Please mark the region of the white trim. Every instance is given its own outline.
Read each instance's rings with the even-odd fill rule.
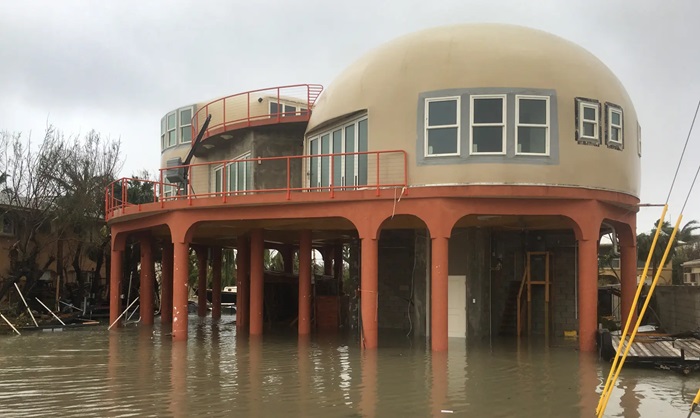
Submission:
[[[506,145],[507,137],[506,133],[507,119],[507,94],[486,94],[482,95],[471,95],[470,98],[469,137],[469,155],[506,155]],[[488,127],[491,126],[500,126],[502,129],[502,152],[484,152],[474,151],[474,127]],[[501,123],[474,123],[474,101],[481,99],[501,99],[502,103],[502,119]]]
[[[461,100],[460,96],[447,96],[449,97],[425,98],[424,117],[424,157],[436,157],[459,156],[461,152],[461,143],[460,139],[461,129]],[[429,152],[429,147],[428,143],[429,139],[429,134],[430,129],[443,129],[446,128],[457,128],[456,139],[456,153],[442,153],[438,154]],[[429,122],[429,113],[430,103],[435,102],[445,102],[448,101],[456,101],[456,120],[455,124],[430,126]]]
[[[608,105],[607,124],[608,143],[611,143],[617,145],[623,145],[623,112],[621,108],[616,107]],[[620,120],[620,124],[613,124],[612,119],[613,112],[619,114]],[[614,140],[612,134],[612,129],[614,128],[619,129],[620,133],[619,136],[619,140]]]
[[[600,143],[600,107],[599,103],[585,100],[579,100],[578,104],[579,126],[579,141],[583,140],[594,141]],[[594,136],[586,136],[584,130],[584,123],[590,123],[594,124]],[[595,120],[585,119],[585,108],[593,109],[595,113]]]
[[[515,155],[544,156],[550,156],[550,133],[551,129],[550,108],[550,100],[549,96],[525,95],[515,95]],[[519,143],[518,138],[519,127],[533,127],[540,128],[544,127],[546,129],[545,140],[545,153],[522,152],[518,151],[518,147]],[[519,109],[520,101],[521,99],[530,100],[544,100],[546,105],[545,108],[545,124],[520,123],[519,117],[520,117]]]

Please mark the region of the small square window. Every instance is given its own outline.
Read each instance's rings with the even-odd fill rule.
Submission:
[[[447,98],[427,99],[425,109],[426,128],[425,133],[425,156],[440,156],[459,155],[460,151],[459,136],[459,121],[460,117],[459,112],[459,98],[455,97]]]
[[[595,145],[600,145],[600,103],[594,99],[577,98],[575,99],[576,109],[576,140],[580,143]]]
[[[11,217],[6,213],[4,214],[0,214],[0,220],[1,224],[0,235],[7,236],[15,236],[15,225]]]
[[[606,115],[606,142],[609,148],[612,148],[621,150],[623,147],[623,111],[621,107],[615,104],[609,103],[605,103]]]
[[[496,96],[471,96],[470,117],[470,154],[505,154],[505,134],[506,102],[504,94]]]

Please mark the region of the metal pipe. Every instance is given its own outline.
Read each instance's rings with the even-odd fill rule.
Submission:
[[[65,326],[66,324],[56,315],[42,302],[36,297],[35,298],[48,312],[58,320],[61,324]]]
[[[13,283],[25,306],[36,327],[38,327],[38,324],[35,319],[28,305],[19,288],[16,282],[14,283]]]
[[[136,297],[132,303],[128,306],[122,314],[120,314],[108,328],[109,331],[121,318],[131,307],[137,300],[138,302],[139,297]]]
[[[19,335],[21,335],[21,334],[9,321],[5,316],[0,313],[0,316],[12,329],[13,330]]]

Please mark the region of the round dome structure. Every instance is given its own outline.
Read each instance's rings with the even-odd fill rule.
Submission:
[[[411,186],[471,184],[548,185],[608,190],[638,196],[640,187],[640,158],[639,127],[634,107],[621,82],[598,58],[576,44],[542,31],[502,24],[467,24],[429,29],[396,39],[370,52],[349,67],[325,90],[316,103],[307,131],[308,138],[366,111],[368,130],[368,151],[403,149],[408,153],[408,179]]]

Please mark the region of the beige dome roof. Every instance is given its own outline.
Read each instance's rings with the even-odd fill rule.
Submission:
[[[637,117],[629,97],[619,80],[599,59],[578,45],[546,32],[517,26],[498,24],[464,24],[429,29],[398,38],[368,53],[343,71],[322,94],[316,104],[308,128],[308,132],[338,117],[366,109],[369,115],[369,150],[390,149],[405,149],[409,154],[409,182],[415,185],[473,182],[515,184],[520,183],[570,185],[613,190],[639,195],[639,157],[637,151]],[[558,110],[559,162],[554,166],[533,166],[525,164],[509,164],[508,171],[498,164],[479,164],[478,173],[470,165],[461,165],[458,174],[436,175],[436,166],[410,167],[416,160],[416,119],[420,93],[463,88],[474,89],[502,88],[523,89],[547,89],[555,92]],[[611,102],[624,108],[624,151],[612,150],[602,145],[598,147],[579,145],[575,139],[574,101],[576,97],[593,98],[603,103]],[[589,177],[592,163],[594,167],[604,167]],[[588,165],[584,173],[578,163]],[[558,170],[554,178],[551,170]]]

